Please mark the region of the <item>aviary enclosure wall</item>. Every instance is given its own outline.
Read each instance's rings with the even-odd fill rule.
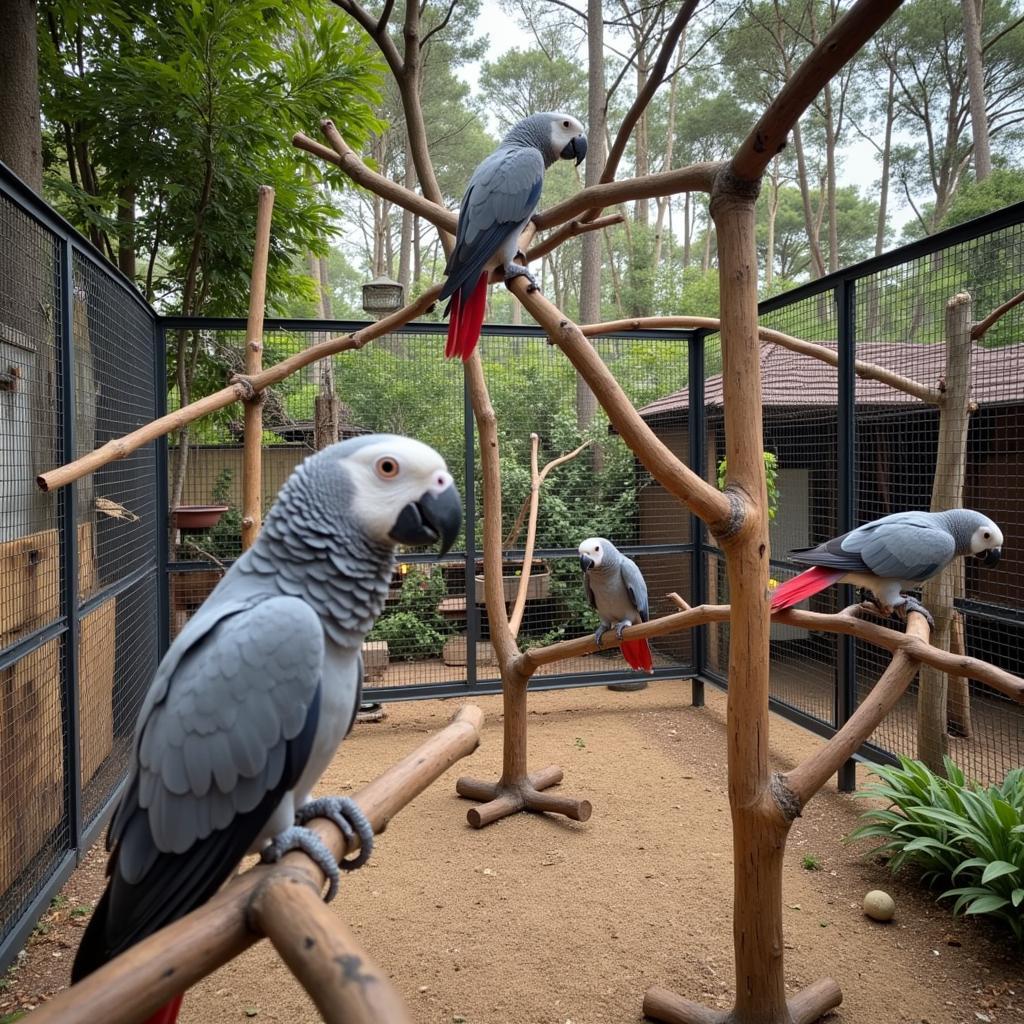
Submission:
[[[121,779],[135,714],[163,648],[238,551],[239,458],[233,409],[193,430],[185,504],[227,504],[228,512],[214,528],[174,534],[167,516],[168,448],[151,444],[74,486],[40,498],[32,479],[33,460],[56,465],[151,420],[168,402],[162,342],[175,329],[202,330],[212,389],[222,384],[242,341],[242,322],[159,319],[72,229],[0,169],[0,852],[0,966],[8,960],[100,827]],[[528,488],[529,434],[539,433],[542,463],[591,442],[576,458],[553,472],[541,495],[538,551],[542,579],[527,606],[524,635],[538,643],[591,628],[580,587],[574,544],[590,531],[622,540],[647,573],[656,615],[671,610],[663,595],[674,589],[691,603],[728,600],[720,553],[630,455],[602,417],[581,434],[572,402],[575,380],[564,359],[532,330],[489,326],[482,346],[502,434],[507,549],[511,578],[524,541],[514,522]],[[443,336],[435,324],[414,324],[358,353],[335,357],[343,434],[382,429],[415,432],[443,450],[468,499],[467,527],[461,546],[440,565],[409,556],[393,582],[386,664],[370,652],[370,696],[385,700],[494,690],[499,684],[486,649],[487,623],[475,582],[479,553],[479,463],[461,373],[441,358]],[[763,347],[766,449],[778,458],[778,514],[771,528],[775,576],[786,578],[785,550],[834,534],[841,492],[860,495],[854,522],[928,502],[935,451],[935,412],[872,381],[840,390],[833,368],[766,343]],[[979,318],[1017,291],[1024,267],[1024,207],[1019,206],[762,303],[762,323],[834,348],[840,338],[859,343],[857,355],[934,386],[942,372],[941,311],[951,294],[969,289]],[[967,502],[992,514],[1007,529],[1007,552],[999,569],[983,578],[969,574],[962,610],[969,653],[1016,672],[1021,669],[1024,497],[1019,453],[1024,449],[1024,307],[1017,308],[974,351],[971,364],[977,405],[969,437]],[[598,342],[625,389],[666,443],[713,481],[721,454],[720,350],[715,334],[647,332]],[[777,711],[826,734],[845,721],[884,663],[873,649],[790,627],[774,626],[772,692]],[[952,738],[951,751],[970,774],[988,781],[1024,758],[1024,719],[1019,708],[980,685],[970,684],[971,734]],[[268,409],[264,457],[265,500],[308,449],[316,377],[308,371],[278,390]],[[697,698],[704,680],[725,685],[729,628],[715,625],[653,641],[661,675],[691,677]],[[344,324],[268,321],[266,364],[341,332]],[[916,696],[910,695],[876,733],[868,755],[915,754]],[[536,677],[533,686],[593,684],[622,676],[616,651]],[[856,424],[848,451],[836,446],[842,416]]]

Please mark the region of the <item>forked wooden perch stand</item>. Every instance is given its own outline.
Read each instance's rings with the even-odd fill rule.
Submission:
[[[274,865],[259,865],[238,876],[202,907],[147,939],[36,1010],[32,1021],[44,1024],[135,1024],[262,938],[267,936],[309,993],[328,1024],[410,1024],[411,1017],[386,975],[373,965],[339,917],[321,899],[324,875],[306,854],[295,851]],[[447,725],[353,796],[378,834],[394,816],[458,760],[477,749],[484,714],[478,706],[464,705]],[[358,838],[347,848],[339,829],[322,818],[310,824],[337,857],[358,849]]]

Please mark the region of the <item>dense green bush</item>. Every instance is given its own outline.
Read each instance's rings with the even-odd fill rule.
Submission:
[[[886,857],[891,872],[908,865],[919,869],[922,881],[931,886],[961,883],[938,896],[940,900],[956,897],[953,914],[990,915],[1007,925],[1024,945],[1024,769],[1010,770],[1002,784],[984,787],[968,779],[950,759],[944,758],[946,778],[935,774],[922,763],[901,756],[899,767],[873,765],[871,771],[881,779],[855,795],[887,799],[889,807],[869,810],[862,816],[866,822],[847,837],[850,841],[868,838],[882,841],[872,851]]]
[[[411,566],[403,578],[395,610],[385,613],[378,621],[368,636],[369,641],[388,641],[390,658],[400,660],[414,660],[440,656],[449,628],[437,611],[437,607],[448,591],[441,568]]]

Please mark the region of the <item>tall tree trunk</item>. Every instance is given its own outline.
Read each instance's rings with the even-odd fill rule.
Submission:
[[[604,74],[603,13],[601,0],[588,0],[587,9],[588,56],[588,137],[595,143],[585,163],[585,186],[598,184],[606,157],[606,100]],[[580,276],[580,319],[582,323],[599,322],[601,317],[601,236],[604,232],[590,231],[583,234],[581,240],[582,252]],[[597,407],[596,398],[582,377],[576,374],[576,414],[578,428],[582,431],[587,429],[595,416]],[[596,456],[599,450],[596,445],[594,451]]]
[[[798,123],[793,130],[793,144],[797,160],[798,180],[801,196],[811,258],[811,278],[818,278],[824,275],[825,269],[820,244],[818,229],[819,225],[811,206],[810,188],[801,131]]]
[[[422,275],[421,238],[421,223],[419,217],[414,216],[412,224],[412,285],[413,289],[418,288]]]
[[[980,3],[976,0],[961,0],[965,38],[965,47],[973,144],[975,179],[980,182],[990,175],[992,167],[987,119],[980,19]]]
[[[3,115],[0,119],[0,160],[10,168],[31,188],[39,194],[42,190],[42,170],[36,5],[35,0],[5,0],[0,6],[0,95],[3,99]]]
[[[775,228],[780,199],[780,180],[779,159],[777,156],[772,163],[772,169],[770,177],[770,193],[768,201],[768,213],[765,266],[765,289],[770,291],[774,280],[775,239]]]
[[[136,273],[135,208],[136,191],[133,183],[125,183],[118,188],[117,220],[118,226],[118,268],[134,282]]]
[[[885,238],[891,157],[891,147],[893,127],[895,118],[895,75],[891,68],[889,74],[886,105],[886,116],[882,156],[879,207],[874,251],[877,256],[883,251]]]
[[[691,202],[691,194],[687,191],[684,195],[684,223],[682,264],[683,270],[687,269],[690,263],[691,255],[691,241],[693,222]]]
[[[339,402],[335,392],[334,357],[320,360],[317,364],[318,389],[314,401],[314,449],[319,450],[339,439]],[[319,317],[327,321],[332,315],[327,257],[313,257],[311,263],[311,271],[319,293]]]

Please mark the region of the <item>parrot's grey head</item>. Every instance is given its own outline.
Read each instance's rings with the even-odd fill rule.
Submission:
[[[540,150],[544,157],[545,165],[549,166],[559,159],[572,159],[577,166],[584,160],[587,150],[587,140],[582,123],[571,115],[560,112],[544,112],[531,115],[515,125],[506,137],[505,142],[520,145],[531,145]]]
[[[604,538],[598,537],[592,537],[584,540],[579,544],[578,549],[580,558],[581,570],[585,573],[594,568],[600,567],[606,560],[610,560],[617,552],[611,542]]]
[[[999,527],[985,515],[969,509],[948,510],[945,514],[957,544],[957,553],[964,555],[971,554],[976,556],[987,566],[993,566],[999,562],[1002,552],[1003,536]]]
[[[448,551],[458,535],[462,520],[461,499],[442,456],[429,446],[407,436],[372,434],[351,439],[332,445],[309,460],[328,493],[337,493],[337,484],[348,497],[347,513],[370,539],[382,544],[428,545],[440,542],[442,555]]]

